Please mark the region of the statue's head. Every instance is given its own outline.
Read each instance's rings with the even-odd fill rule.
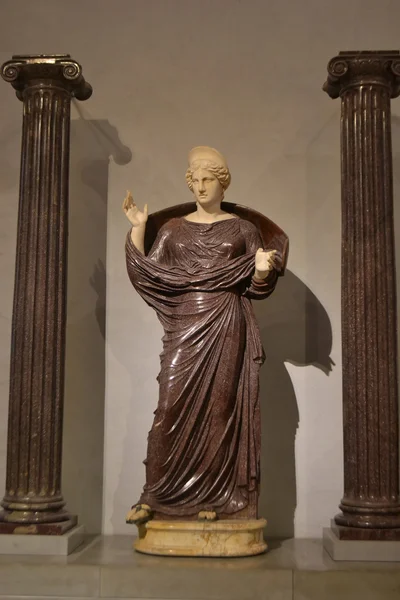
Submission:
[[[189,153],[189,167],[186,173],[186,178],[189,189],[193,192],[198,202],[205,201],[223,200],[224,192],[228,187],[231,181],[231,176],[226,162],[224,158],[218,151],[213,148],[205,146],[199,146],[192,149]]]

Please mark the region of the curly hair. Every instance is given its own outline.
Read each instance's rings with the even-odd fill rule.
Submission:
[[[209,171],[217,178],[221,185],[224,191],[227,189],[231,182],[231,175],[228,169],[219,165],[212,161],[201,159],[193,162],[189,167],[186,172],[186,180],[189,188],[193,193],[193,183],[192,179],[194,172],[201,168]]]

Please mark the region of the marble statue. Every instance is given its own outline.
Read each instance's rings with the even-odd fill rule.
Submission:
[[[250,300],[266,299],[274,290],[278,277],[284,270],[288,246],[285,234],[270,221],[257,212],[222,201],[232,178],[224,158],[216,149],[200,146],[190,150],[186,180],[197,204],[180,205],[153,215],[150,238],[146,240],[151,219],[146,206],[140,211],[129,192],[124,201],[123,209],[132,227],[126,241],[127,270],[132,284],[145,301],[155,310],[164,330],[159,380],[159,399],[148,441],[146,464],[146,482],[141,497],[128,514],[127,521],[142,527],[152,521],[212,523],[256,519],[260,476],[260,418],[258,373],[265,356]]]

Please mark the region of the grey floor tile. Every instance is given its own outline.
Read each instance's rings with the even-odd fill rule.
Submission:
[[[31,595],[53,597],[61,596],[76,597],[92,597],[99,595],[100,568],[95,566],[65,565],[56,565],[52,564],[44,565],[16,563],[10,564],[0,564],[0,594],[5,595]]]
[[[39,596],[35,595],[27,596],[14,596],[16,595],[8,596],[2,596],[0,591],[0,600],[88,600],[88,596],[82,597],[75,597],[71,598],[71,596]],[[102,597],[98,600],[122,600],[115,597],[112,598],[108,597]],[[124,598],[124,600],[148,600],[143,598],[132,598]],[[152,599],[155,600],[168,600],[163,598]],[[173,600],[179,600],[178,598]]]
[[[34,595],[28,596],[14,596],[16,595],[8,596],[4,596],[0,594],[0,600],[88,600],[88,597],[75,597],[71,598],[71,596],[38,596]],[[121,600],[120,598],[112,597],[114,598],[106,597],[102,597],[98,600]],[[124,600],[148,600],[143,598],[132,598],[124,598]],[[155,600],[169,600],[164,598],[163,598],[152,599]],[[179,600],[178,598],[173,600]],[[200,599],[203,600],[208,600],[206,599]]]
[[[292,570],[266,569],[260,570],[232,569],[228,563],[225,568],[209,570],[195,568],[169,569],[165,567],[159,567],[155,569],[138,569],[134,571],[117,567],[102,567],[101,584],[102,595],[126,598],[132,597],[173,600],[292,600]]]
[[[294,576],[294,593],[293,600],[400,600],[400,571],[375,571],[371,572],[359,571],[339,570],[337,571],[316,572],[308,571],[295,571]]]
[[[87,538],[83,546],[67,557],[0,556],[0,600],[27,600],[31,598],[51,600],[98,598],[105,600],[149,600],[293,600],[293,576],[295,584],[295,600],[400,600],[400,567],[398,563],[362,563],[336,562],[324,551],[321,540],[292,540],[269,542],[270,551],[263,555],[244,558],[189,558],[163,557],[142,555],[133,551],[131,536],[93,536]]]
[[[0,600],[88,600],[93,597],[84,596],[77,597],[73,596],[74,597],[68,596],[57,596],[51,595],[52,596],[45,595],[47,596],[39,595],[34,595],[26,596],[28,595],[20,596],[11,595],[3,596],[0,591]],[[100,600],[115,600],[111,599],[103,598]],[[134,600],[139,600],[138,598]],[[34,594],[34,592],[31,593]]]

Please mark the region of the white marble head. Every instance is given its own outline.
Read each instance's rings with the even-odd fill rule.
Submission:
[[[211,183],[212,178],[217,179],[221,187],[221,201],[224,196],[224,192],[228,187],[231,181],[231,175],[226,160],[216,149],[206,146],[198,146],[189,151],[189,167],[186,173],[186,180],[189,188],[195,195],[198,201],[198,194],[194,186],[194,180],[198,182],[200,177],[207,184],[207,174],[203,172],[207,171],[209,175],[210,185],[216,185]]]

